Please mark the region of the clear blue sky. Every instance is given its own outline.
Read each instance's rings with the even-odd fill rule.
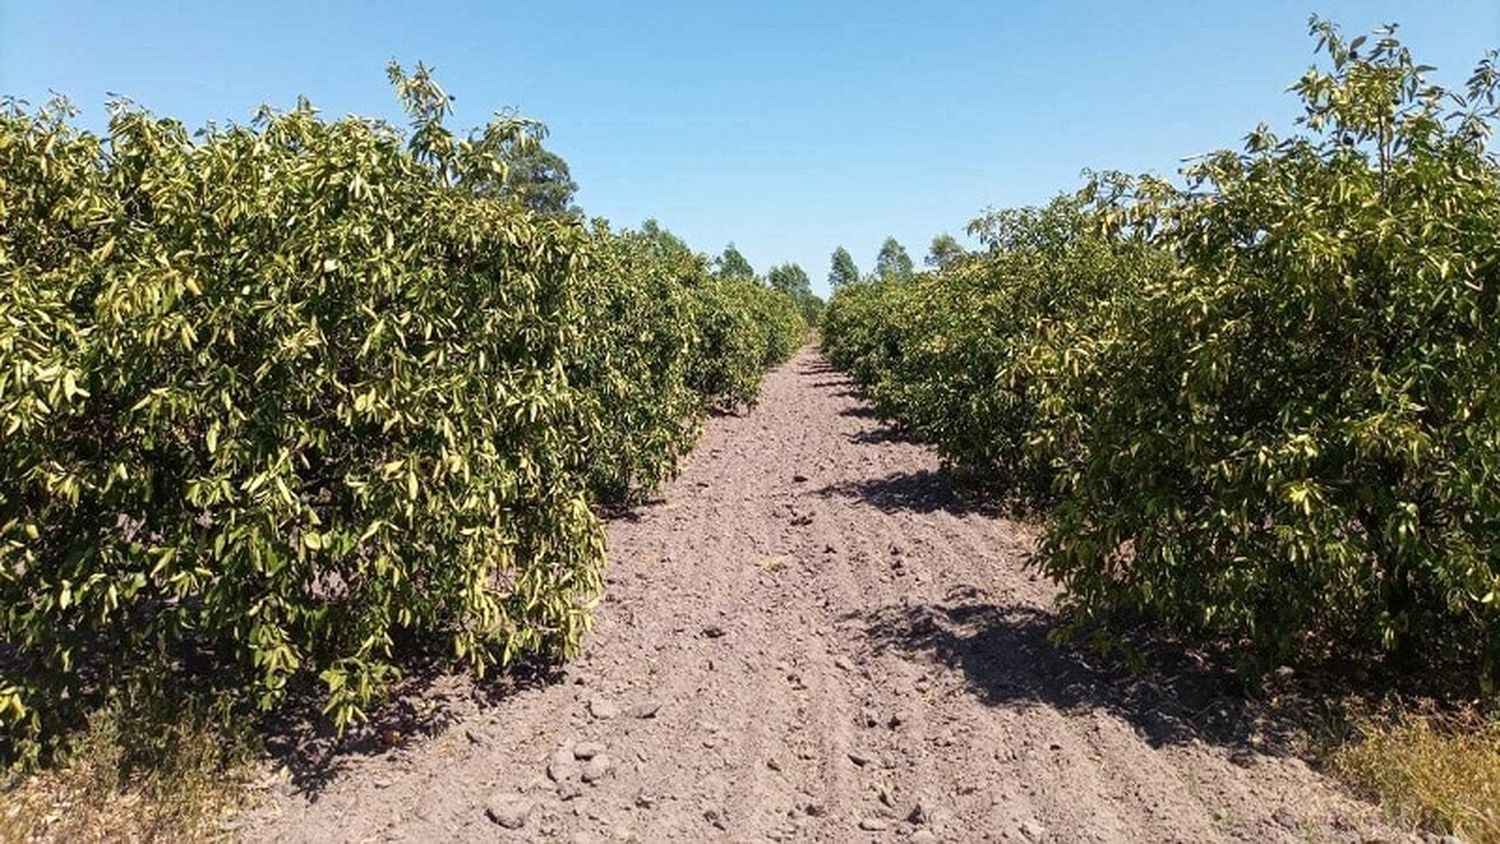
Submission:
[[[85,125],[102,125],[106,92],[120,93],[196,127],[208,120],[246,120],[261,102],[287,107],[304,93],[328,113],[399,116],[382,71],[387,60],[434,65],[441,83],[458,98],[458,126],[482,124],[496,107],[512,105],[550,125],[550,145],[570,162],[585,210],[626,225],[654,216],[699,250],[715,253],[733,239],[759,271],[784,260],[799,261],[822,289],[832,248],[844,243],[866,271],[886,234],[898,236],[919,263],[934,233],[954,233],[985,207],[1037,203],[1078,184],[1083,167],[1172,173],[1183,156],[1237,143],[1260,120],[1287,129],[1297,107],[1285,89],[1313,60],[1305,20],[1314,10],[1339,22],[1350,35],[1395,20],[1421,60],[1439,66],[1439,80],[1458,84],[1486,48],[1500,47],[1500,0],[1346,1],[932,3],[844,0],[840,2],[386,2],[37,2],[0,0],[0,92],[36,101],[57,90],[83,107]]]

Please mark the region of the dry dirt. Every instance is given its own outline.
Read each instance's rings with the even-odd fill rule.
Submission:
[[[768,376],[760,406],[749,413],[712,419],[700,445],[656,501],[610,521],[608,587],[583,656],[549,679],[484,693],[458,678],[437,678],[390,720],[309,763],[306,750],[260,808],[226,827],[251,840],[834,841],[1400,841],[1371,808],[1263,739],[1266,727],[1243,702],[1195,674],[1186,658],[1131,675],[1050,643],[1052,587],[1024,567],[1035,530],[964,504],[946,488],[931,450],[895,437],[811,348]]]

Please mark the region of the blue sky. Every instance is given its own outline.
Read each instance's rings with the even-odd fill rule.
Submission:
[[[261,102],[288,107],[303,93],[330,114],[399,115],[382,71],[387,60],[427,62],[458,101],[458,126],[480,125],[498,107],[515,106],[549,124],[550,146],[569,161],[586,211],[631,226],[653,216],[702,251],[716,253],[731,239],[762,272],[773,262],[798,260],[822,289],[833,247],[844,244],[867,271],[884,236],[894,234],[919,262],[934,233],[955,233],[985,207],[1038,203],[1077,184],[1084,167],[1173,173],[1182,157],[1234,144],[1261,120],[1287,129],[1298,108],[1285,89],[1313,60],[1305,19],[1314,11],[1338,21],[1350,35],[1395,20],[1420,60],[1439,66],[1438,80],[1458,84],[1486,48],[1500,47],[1500,1],[1404,2],[1179,2],[895,3],[872,0],[838,2],[398,3],[258,0],[244,3],[38,2],[3,0],[0,4],[0,92],[39,101],[54,89],[82,106],[85,125],[102,125],[106,92],[116,92],[197,127],[207,120],[246,120]]]

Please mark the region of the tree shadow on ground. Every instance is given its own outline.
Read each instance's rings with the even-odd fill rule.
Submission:
[[[666,504],[668,500],[659,490],[651,491],[643,491],[637,490],[632,497],[622,501],[596,503],[593,507],[595,514],[605,522],[616,522],[639,523],[652,510]]]
[[[874,408],[868,405],[861,404],[842,409],[838,411],[838,415],[846,417],[868,419],[879,419],[878,414]]]
[[[836,375],[847,379],[848,375],[841,370],[826,361],[813,361],[805,364],[797,370],[798,374],[809,375]]]
[[[262,717],[260,726],[265,752],[274,767],[285,766],[290,773],[292,789],[314,802],[338,776],[366,759],[384,756],[399,758],[424,739],[434,738],[517,692],[549,685],[562,680],[562,664],[542,659],[517,662],[488,678],[478,679],[455,668],[446,660],[426,659],[413,667],[409,662],[406,676],[393,688],[386,702],[370,710],[368,720],[349,727],[341,736],[321,710],[322,696],[312,689],[296,696],[284,708]]]
[[[961,495],[942,471],[922,470],[914,472],[899,472],[880,478],[836,482],[813,491],[824,498],[843,497],[868,505],[887,513],[902,512],[930,513],[944,511],[959,515],[974,513],[999,516],[1003,511],[996,503]]]
[[[1289,753],[1300,730],[1317,722],[1312,712],[1290,695],[1277,707],[1247,698],[1236,674],[1220,660],[1211,659],[1173,643],[1160,642],[1138,647],[1144,664],[1140,671],[1130,671],[1117,659],[1054,643],[1049,636],[1060,624],[1055,614],[1017,603],[993,603],[976,587],[959,587],[941,603],[894,606],[846,617],[860,624],[876,653],[889,650],[925,655],[961,673],[968,690],[989,706],[1012,708],[1047,707],[1070,713],[1101,710],[1127,721],[1152,747],[1199,741],[1230,748],[1235,760],[1252,749],[1268,753]]]
[[[881,426],[873,429],[863,430],[849,436],[848,441],[854,444],[879,444],[903,442],[913,442],[907,434],[896,428],[889,426]]]

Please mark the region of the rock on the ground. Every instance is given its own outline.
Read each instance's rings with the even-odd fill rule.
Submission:
[[[1294,831],[1299,828],[1299,824],[1296,815],[1286,806],[1281,806],[1276,809],[1272,816],[1273,820],[1279,825],[1286,829]]]
[[[577,778],[580,772],[580,767],[574,756],[574,749],[565,746],[553,752],[548,762],[547,773],[552,780],[559,783]]]
[[[599,742],[581,742],[573,748],[573,757],[579,760],[589,760],[606,751],[606,746]]]
[[[486,803],[485,812],[491,821],[507,829],[515,830],[524,827],[533,805],[519,795],[509,794],[502,794],[493,797]]]
[[[588,759],[582,766],[581,777],[584,782],[593,783],[603,778],[611,769],[612,763],[607,754],[600,753]]]
[[[907,817],[908,821],[916,825],[923,825],[932,823],[934,819],[934,810],[931,804],[925,801],[919,800],[913,806]]]
[[[653,700],[647,700],[633,704],[630,708],[628,714],[632,717],[639,719],[645,719],[654,718],[657,714],[661,707],[661,702]]]
[[[620,714],[619,707],[609,699],[599,696],[591,697],[588,705],[590,713],[594,718],[601,720],[613,719]]]

